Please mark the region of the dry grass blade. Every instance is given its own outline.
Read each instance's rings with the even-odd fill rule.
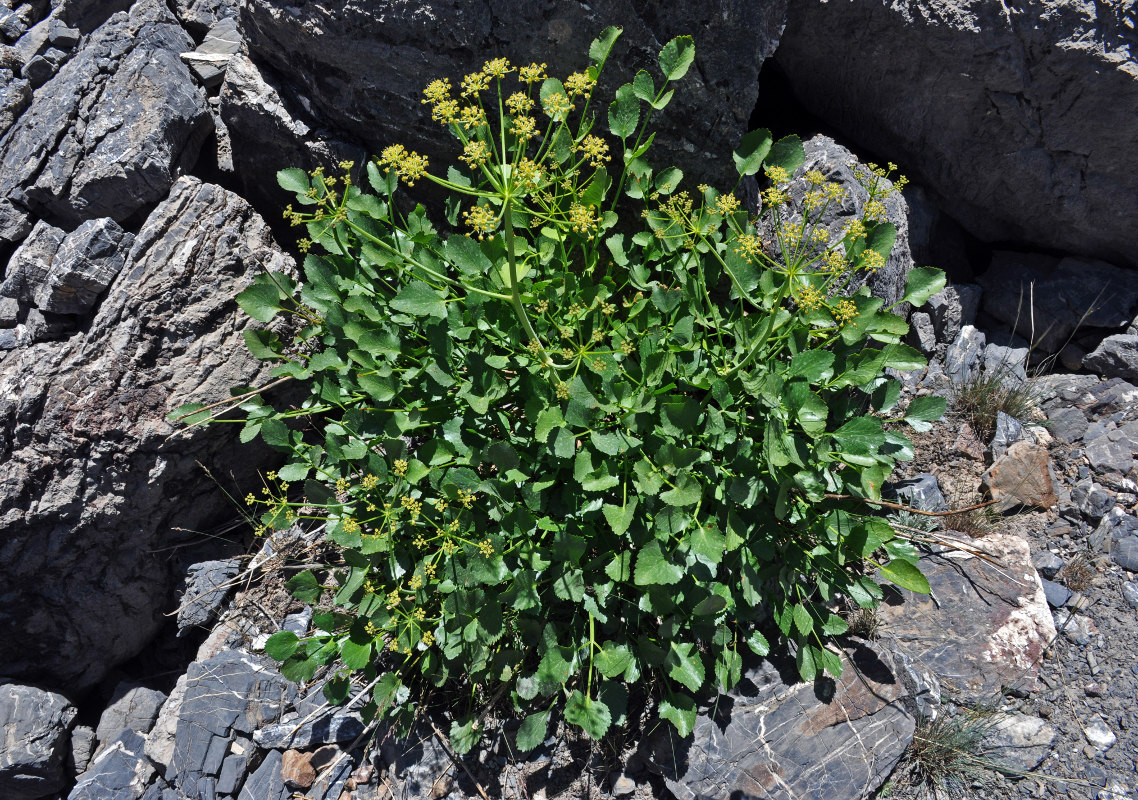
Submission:
[[[953,409],[956,414],[966,419],[979,439],[985,442],[990,440],[995,431],[999,411],[1018,419],[1028,419],[1035,402],[1029,383],[1017,380],[1001,369],[990,373],[976,370],[958,387],[953,398]]]

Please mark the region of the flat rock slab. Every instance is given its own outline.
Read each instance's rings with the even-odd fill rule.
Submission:
[[[1049,455],[1046,448],[1029,441],[1017,441],[1010,445],[1004,454],[999,457],[984,476],[984,483],[997,503],[996,508],[1002,512],[1020,506],[1048,509],[1057,503]]]
[[[920,566],[930,583],[931,595],[919,595],[900,589],[879,610],[882,628],[889,644],[938,677],[945,695],[962,703],[976,703],[996,699],[1003,687],[1013,686],[1029,691],[1035,688],[1042,651],[1055,636],[1055,625],[1026,540],[1010,534],[993,534],[977,540],[952,532],[962,545],[985,554],[996,563],[955,551],[923,557]]]
[[[10,684],[0,687],[0,727],[5,733],[0,739],[0,796],[8,800],[34,800],[64,788],[68,782],[64,775],[63,764],[69,742],[69,729],[78,711],[63,696],[33,687]]]
[[[829,800],[864,797],[878,787],[888,776],[911,741],[916,723],[905,707],[908,694],[894,673],[890,655],[868,644],[846,651],[846,667],[840,680],[815,684],[797,683],[792,666],[781,671],[769,661],[747,671],[741,684],[716,703],[713,716],[700,715],[691,739],[679,740],[670,724],[662,726],[660,736],[653,744],[653,765],[679,800],[719,800],[723,798],[785,798]]]
[[[155,773],[154,767],[144,754],[145,737],[134,731],[124,730],[100,752],[88,770],[81,776],[68,796],[68,800],[136,800],[142,797]]]

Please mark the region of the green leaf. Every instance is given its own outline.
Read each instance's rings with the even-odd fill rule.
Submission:
[[[754,175],[759,171],[772,146],[772,137],[770,131],[766,129],[758,129],[748,133],[742,138],[739,148],[732,154],[738,172],[740,176]]]
[[[695,606],[692,613],[697,616],[711,616],[716,615],[727,606],[727,600],[719,595],[713,594],[707,597]]]
[[[748,647],[757,655],[761,657],[767,656],[770,651],[770,646],[768,641],[764,635],[756,630],[751,633],[747,640]]]
[[[341,658],[345,667],[352,670],[360,670],[367,666],[371,661],[373,642],[369,641],[362,643],[358,643],[346,638],[341,644]]]
[[[445,258],[450,262],[462,273],[473,276],[482,276],[488,274],[492,266],[491,260],[485,255],[478,242],[473,238],[461,235],[453,235],[447,239],[445,246]]]
[[[883,258],[888,259],[897,235],[897,228],[890,222],[880,222],[872,227],[868,232],[864,249],[877,251]]]
[[[297,599],[307,603],[315,603],[323,592],[323,588],[311,571],[306,570],[297,574],[287,581],[286,586]]]
[[[702,689],[706,676],[705,667],[694,642],[687,642],[681,643],[671,642],[669,652],[665,662],[670,677],[680,683],[693,692],[698,692]]]
[[[905,293],[901,301],[911,303],[915,307],[923,305],[929,298],[943,290],[946,284],[945,273],[941,270],[929,267],[918,267],[909,271],[907,276]]]
[[[932,422],[942,418],[946,410],[946,398],[937,396],[926,396],[913,399],[906,410],[905,419]]]
[[[708,525],[697,525],[687,537],[686,541],[699,560],[711,566],[717,566],[721,561],[726,548],[726,537],[717,529]]]
[[[803,351],[792,358],[787,373],[787,377],[802,377],[811,383],[819,383],[828,380],[833,374],[833,366],[835,359],[835,355],[832,351],[815,349]]]
[[[885,366],[903,372],[922,368],[928,363],[921,353],[910,346],[900,343],[885,345],[882,351],[885,357]]]
[[[180,406],[167,415],[167,419],[172,422],[179,422],[188,425],[195,425],[211,419],[211,411],[206,404],[198,403],[188,403]]]
[[[610,104],[608,118],[610,132],[615,136],[623,140],[634,134],[640,117],[639,103],[632,84],[624,84],[615,92],[615,100]]]
[[[633,90],[636,97],[641,100],[648,102],[654,100],[656,92],[652,76],[646,70],[639,70],[635,76],[633,83]]]
[[[800,138],[796,135],[791,135],[779,140],[772,145],[766,160],[767,167],[782,167],[791,176],[805,164],[805,152]]]
[[[793,607],[793,621],[800,635],[805,636],[809,634],[813,629],[813,620],[809,612],[802,603],[796,603]]]
[[[631,576],[631,566],[632,554],[629,552],[623,552],[615,555],[613,559],[605,568],[605,574],[614,581],[625,582],[629,580]]]
[[[516,740],[518,749],[522,752],[530,752],[545,741],[550,711],[545,711],[528,715],[517,730]]]
[[[285,661],[297,651],[299,640],[296,634],[290,631],[283,630],[269,637],[265,644],[265,654],[277,661]]]
[[[637,557],[634,580],[636,586],[659,585],[668,585],[676,583],[684,576],[684,568],[670,561],[662,551],[659,542],[653,541],[641,549]]]
[[[915,565],[906,560],[894,559],[887,564],[881,565],[879,570],[882,576],[896,585],[919,594],[930,594],[930,587],[927,579]]]
[[[289,192],[300,195],[304,195],[311,187],[309,177],[305,171],[296,167],[281,170],[276,173],[276,179],[281,188]]]
[[[461,755],[469,752],[478,743],[482,735],[477,715],[468,715],[462,718],[453,720],[450,731],[450,742],[455,752]]]
[[[254,356],[261,360],[282,360],[281,352],[283,345],[278,335],[272,331],[261,329],[245,329],[242,334],[247,347]]]
[[[278,311],[282,310],[280,298],[280,292],[276,285],[269,281],[258,280],[243,291],[236,298],[239,305],[250,317],[265,324],[271,321]]]
[[[564,715],[567,721],[582,728],[591,739],[598,740],[603,737],[611,725],[611,712],[607,705],[601,702],[593,700],[578,690],[574,690],[565,704]]]
[[[607,504],[603,506],[602,511],[614,533],[619,536],[623,535],[628,529],[634,517],[635,510],[637,506],[637,499],[634,494],[623,507]]]
[[[682,693],[675,693],[667,698],[660,701],[659,712],[661,718],[667,720],[673,724],[680,736],[686,738],[693,732],[697,716],[696,711],[696,704],[692,698]]]
[[[598,36],[591,42],[588,53],[591,60],[598,65],[603,64],[607,59],[616,40],[621,35],[623,28],[616,26],[611,26],[602,30]]]
[[[681,36],[673,39],[666,44],[659,54],[659,67],[668,81],[677,81],[685,75],[693,62],[695,54],[694,43],[691,36]]]
[[[390,306],[396,310],[416,316],[431,316],[441,318],[446,318],[446,305],[441,294],[422,281],[413,281],[404,286],[390,302]]]
[[[611,642],[605,642],[603,649],[594,656],[594,665],[599,672],[606,677],[612,678],[622,674],[626,671],[632,662],[633,656],[627,645],[618,645]]]
[[[680,476],[674,488],[662,493],[659,497],[667,504],[681,507],[697,504],[702,496],[702,487],[698,480],[689,473],[685,473]]]
[[[816,660],[816,648],[810,645],[802,644],[798,650],[796,658],[797,666],[799,674],[803,681],[808,682],[813,682],[816,678],[819,670],[819,666]]]

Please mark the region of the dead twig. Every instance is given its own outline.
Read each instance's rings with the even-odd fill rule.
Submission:
[[[840,500],[851,499],[882,507],[908,512],[919,515],[938,517],[946,517],[981,509],[994,504],[999,501],[994,499],[963,508],[940,512],[926,511],[913,507],[888,501],[857,497],[853,495],[827,493],[823,495],[828,499],[835,499]]]

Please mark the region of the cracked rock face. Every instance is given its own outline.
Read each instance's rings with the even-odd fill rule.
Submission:
[[[164,198],[180,171],[191,163],[212,125],[205,97],[178,56],[194,44],[163,4],[155,0],[140,0],[129,13],[118,12],[97,30],[47,84],[36,91],[29,106],[0,141],[0,240],[16,242],[28,232],[33,216],[52,216],[72,226],[94,217],[109,217],[118,222]]]
[[[566,75],[587,66],[588,45],[603,28],[616,22],[625,28],[601,80],[604,97],[643,67],[657,76],[657,53],[670,38],[687,34],[696,37],[696,63],[678,86],[670,108],[654,118],[661,128],[655,161],[662,166],[673,160],[692,176],[726,168],[735,179],[730,154],[746,131],[757,95],[759,68],[775,48],[785,20],[786,0],[766,0],[760,3],[729,0],[669,6],[665,15],[656,7],[626,0],[550,3],[509,0],[492,4],[462,4],[425,0],[394,4],[377,0],[353,0],[336,4],[296,3],[291,0],[251,0],[242,5],[242,27],[252,56],[288,77],[295,105],[308,107],[319,124],[328,124],[354,136],[373,153],[395,140],[433,155],[455,157],[454,143],[419,102],[422,89],[431,78],[449,76],[456,87],[463,74],[479,69],[485,59],[504,54],[516,63],[547,62],[550,75]]]
[[[914,0],[909,2],[792,0],[776,61],[785,69],[797,97],[812,111],[854,139],[905,164],[913,179],[933,190],[947,212],[973,234],[988,241],[1016,240],[1138,266],[1138,256],[1133,247],[1133,220],[1138,217],[1138,140],[1133,120],[1138,110],[1138,65],[1128,43],[1127,18],[1134,12],[1131,0],[1029,0],[1012,4],[987,0]]]
[[[0,745],[0,795],[10,800],[34,800],[64,788],[67,784],[63,768],[69,737],[69,730],[77,712],[63,696],[32,687],[10,684],[0,687],[0,726],[6,734]]]
[[[201,531],[233,512],[210,481],[204,480],[196,460],[239,478],[257,466],[258,454],[241,447],[225,427],[181,429],[178,436],[165,415],[186,401],[210,402],[227,395],[229,386],[256,383],[268,374],[243,347],[242,328],[249,322],[233,299],[261,268],[292,270],[292,261],[275,247],[266,224],[243,199],[218,187],[183,177],[143,225],[119,273],[85,333],[7,353],[0,364],[0,676],[30,676],[81,691],[99,681],[110,666],[134,656],[156,631],[168,602],[170,586],[160,551],[173,542],[173,526]]]
[[[838,681],[819,683],[830,687],[821,697],[814,684],[798,682],[792,665],[786,664],[783,675],[769,660],[745,673],[742,683],[717,701],[715,717],[702,713],[689,740],[680,740],[666,723],[653,749],[653,764],[664,776],[669,789],[681,800],[706,800],[734,797],[792,798],[803,800],[865,797],[885,781],[912,739],[916,722],[904,705],[909,695],[895,674],[891,655],[870,645],[861,644],[845,653],[846,667]]]

